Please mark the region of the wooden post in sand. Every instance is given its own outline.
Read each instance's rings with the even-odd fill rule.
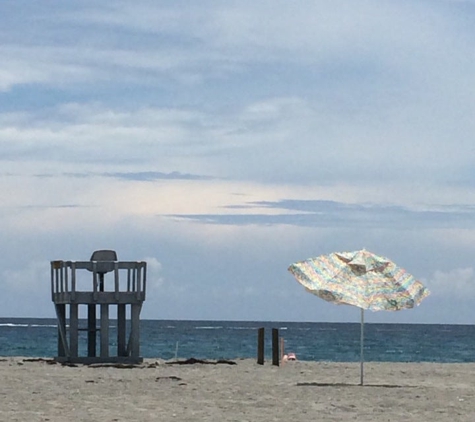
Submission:
[[[273,328],[272,331],[272,364],[275,366],[279,366],[280,361],[279,346],[279,332],[277,328]]]
[[[264,363],[264,339],[265,329],[263,328],[259,328],[258,331],[258,336],[257,355],[257,363],[261,365],[265,364]]]
[[[280,337],[280,352],[279,357],[281,362],[283,362],[283,358],[285,353],[285,342],[283,337]]]
[[[58,356],[54,359],[60,362],[81,363],[139,363],[144,360],[140,356],[140,312],[145,298],[146,276],[146,262],[131,262],[117,261],[116,251],[102,250],[93,253],[90,261],[81,261],[75,262],[58,260],[51,262],[51,285],[52,299],[55,305],[58,322]],[[109,310],[111,305],[117,305],[117,355],[113,357],[109,347],[110,341],[109,337],[111,324]],[[83,270],[92,271],[92,287],[79,289],[77,274]],[[78,356],[78,331],[87,330],[87,356]],[[87,311],[87,328],[79,329],[79,305],[86,307]],[[107,290],[105,277],[106,273],[112,273],[113,282]],[[100,328],[96,328],[96,306],[99,306]],[[130,307],[130,321],[127,325],[127,306]],[[119,275],[124,273],[126,279],[121,284]],[[99,354],[96,350],[98,330],[99,334]],[[69,309],[69,328],[66,322],[66,317]],[[129,331],[127,339],[127,327],[130,327]]]

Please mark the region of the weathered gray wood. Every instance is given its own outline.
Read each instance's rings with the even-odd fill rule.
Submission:
[[[261,365],[265,364],[264,363],[264,341],[265,329],[263,328],[259,328],[258,330],[257,345],[257,363]]]
[[[137,358],[140,354],[140,318],[141,304],[131,304],[131,322],[130,345],[130,355]]]
[[[78,270],[85,269],[92,272],[95,265],[97,269],[97,261],[66,261],[58,260],[56,261],[52,261],[58,268],[62,267],[66,267],[70,268],[73,262]],[[141,261],[117,261],[118,269],[133,269],[139,267],[144,267],[147,262]],[[114,268],[114,264],[112,264],[112,269]]]
[[[117,356],[127,356],[126,337],[126,304],[118,304],[117,307]]]
[[[137,270],[137,278],[136,293],[136,299],[139,300],[140,300],[141,294],[141,267],[138,267]]]
[[[272,331],[272,364],[275,366],[279,366],[280,361],[279,346],[279,332],[277,328],[273,328]]]
[[[55,293],[53,296],[54,303],[65,304],[75,303],[80,304],[88,304],[92,303],[101,304],[113,304],[124,303],[122,304],[141,303],[144,301],[142,292],[137,299],[137,293],[131,292],[119,292],[118,295],[114,292],[97,292],[94,296],[94,292],[80,292],[76,291],[74,295],[74,301],[72,293]],[[116,299],[117,295],[119,299]]]
[[[109,357],[109,305],[105,304],[100,305],[101,309],[100,332],[100,357]]]
[[[116,261],[114,264],[114,284],[115,298],[117,302],[119,299],[119,290],[120,286],[119,281],[119,273],[118,264]]]
[[[120,281],[121,267],[125,266],[120,262],[115,262],[113,267],[114,275],[114,287],[113,292],[117,293],[126,292],[133,292],[140,293],[141,297],[145,297],[146,281],[146,262],[129,263],[124,267],[127,271],[127,289],[121,290]],[[52,295],[66,293],[73,293],[77,291],[76,284],[76,270],[80,270],[84,265],[80,262],[72,262],[54,261],[52,264]],[[97,263],[93,261],[91,270],[92,274],[92,288],[90,292],[96,293],[104,291],[103,284],[104,278],[104,274],[97,271]],[[88,263],[87,267],[91,267],[91,263]]]
[[[103,292],[105,291],[104,278],[104,274],[100,273],[98,275],[99,279],[98,290],[99,292]]]
[[[78,331],[79,327],[78,312],[78,304],[70,304],[69,327],[70,351],[71,357],[78,357]]]
[[[61,271],[61,282],[63,291],[67,291],[68,290],[68,286],[67,279],[68,281],[67,272],[65,268],[64,267]]]
[[[143,264],[143,274],[142,278],[143,282],[142,289],[142,300],[145,300],[146,294],[146,281],[147,265],[145,261]]]
[[[54,295],[55,291],[54,287],[55,271],[54,267],[55,263],[53,262],[51,262],[51,269],[50,273],[51,277],[51,297],[54,302]]]
[[[95,357],[96,355],[96,304],[88,304],[88,328],[87,334],[88,342],[88,357]]]
[[[76,289],[76,267],[74,262],[72,263],[71,264],[71,295],[70,297],[72,301],[75,301]]]
[[[142,304],[145,299],[146,281],[146,262],[102,261],[59,261],[51,261],[51,287],[52,299],[55,304],[58,315],[58,358],[84,362],[116,362],[129,358],[138,361],[140,352],[140,315]],[[87,305],[87,357],[79,357],[79,311],[79,305]],[[109,311],[109,305],[117,305],[117,359],[110,356],[109,343],[110,320]],[[77,291],[77,271],[86,270],[92,273],[91,278],[90,290],[82,291]],[[127,343],[127,305],[131,305],[130,320],[130,331]],[[68,337],[65,317],[68,305],[70,321]],[[97,333],[100,329],[100,352],[97,357]],[[100,328],[97,328],[97,305],[100,305]],[[107,276],[113,283],[105,284]],[[127,277],[121,285],[121,278]],[[84,289],[82,282],[80,287]]]
[[[55,268],[55,281],[54,285],[55,287],[55,291],[57,292],[61,291],[59,289],[59,267],[57,268]]]
[[[63,356],[70,357],[69,349],[68,347],[66,333],[66,305],[55,305],[55,307],[58,323],[58,355]]]
[[[98,275],[96,270],[97,264],[96,262],[93,262],[93,301],[96,302],[97,300],[98,282]]]

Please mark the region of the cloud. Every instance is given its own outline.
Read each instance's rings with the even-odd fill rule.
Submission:
[[[214,147],[213,142],[203,142],[193,131],[199,132],[201,115],[187,110],[154,109],[146,108],[134,111],[114,110],[93,105],[79,105],[67,104],[51,110],[47,116],[43,110],[32,113],[26,112],[21,116],[0,116],[3,126],[0,132],[0,145],[4,151],[1,160],[6,161],[14,161],[34,158],[34,161],[59,162],[69,165],[102,164],[119,163],[131,165],[145,162],[164,167],[166,174],[179,171],[175,166],[180,163],[186,164],[186,159],[178,158],[185,147],[199,156]]]
[[[340,0],[338,6],[317,2],[302,8],[280,1],[276,3],[228,3],[218,6],[213,1],[187,8],[147,2],[132,7],[126,3],[77,5],[55,11],[55,24],[47,18],[28,30],[9,26],[12,35],[3,48],[6,87],[26,85],[51,101],[43,87],[52,87],[59,97],[51,108],[37,107],[34,112],[18,111],[0,116],[3,124],[0,139],[3,160],[31,159],[94,165],[120,164],[125,165],[155,164],[165,175],[174,172],[225,177],[235,180],[290,183],[337,183],[349,179],[366,183],[396,180],[407,183],[417,180],[420,184],[472,183],[473,147],[469,134],[473,132],[473,52],[468,46],[473,32],[464,22],[462,11],[441,1],[435,5],[369,1],[358,5]],[[60,25],[69,35],[64,43],[57,39],[55,25]],[[45,43],[35,43],[34,31],[41,28]],[[85,36],[79,42],[74,35],[80,29]],[[34,75],[24,75],[24,69],[34,69]],[[17,101],[19,90],[7,98]],[[127,169],[129,173],[149,171],[141,169]],[[60,94],[76,100],[63,102]],[[128,172],[113,168],[118,175]]]
[[[413,2],[366,0],[356,3],[350,0],[318,1],[299,6],[287,1],[167,2],[144,1],[134,4],[124,1],[87,2],[63,2],[52,7],[22,2],[0,2],[0,103],[0,232],[0,274],[18,282],[44,276],[33,265],[55,258],[88,259],[93,249],[112,248],[123,258],[149,257],[150,283],[148,316],[176,318],[357,319],[348,309],[318,304],[289,278],[285,268],[293,261],[321,253],[365,247],[392,258],[432,285],[433,295],[413,313],[398,315],[371,315],[372,321],[470,321],[471,310],[461,293],[455,298],[440,295],[453,278],[462,290],[471,288],[467,264],[475,252],[474,208],[475,196],[474,94],[474,11],[472,3],[459,1]],[[46,287],[44,301],[33,307],[37,294],[24,291],[21,306],[4,297],[1,310],[8,314],[40,308],[52,314]],[[39,278],[37,289],[45,289]]]
[[[157,258],[153,257],[147,257],[141,260],[147,262],[147,283],[150,288],[155,289],[159,289],[163,285],[164,281],[162,274],[162,265]]]
[[[60,175],[52,173],[40,174],[35,174],[34,177],[43,178],[51,178],[59,176],[77,178],[82,179],[86,178],[103,177],[109,177],[123,180],[138,181],[145,181],[147,182],[159,180],[206,180],[213,179],[211,177],[189,174],[185,174],[175,171],[176,172],[165,173],[154,171],[142,171],[140,172],[101,172],[67,173],[60,174]]]
[[[1,278],[3,281],[4,285],[12,295],[21,298],[22,295],[29,294],[43,294],[49,290],[47,289],[42,289],[39,280],[45,281],[50,279],[50,269],[49,262],[39,261],[34,261],[30,262],[26,262],[25,267],[18,269],[14,268],[4,269],[1,274]]]
[[[475,228],[472,223],[475,217],[475,208],[471,205],[434,207],[422,210],[412,209],[400,206],[377,204],[340,203],[335,201],[319,200],[281,200],[276,202],[261,201],[257,202],[249,202],[243,205],[228,206],[232,209],[242,209],[247,211],[243,214],[234,214],[172,215],[172,217],[210,224],[237,225],[277,225],[281,224],[306,227],[375,228],[399,228],[403,229],[416,228]],[[255,208],[284,210],[293,212],[284,214],[252,213]]]
[[[37,163],[59,163],[70,173],[82,173],[78,169],[98,172],[99,166],[116,167],[111,171],[101,172],[125,177],[127,173],[145,176],[149,172],[168,174],[201,175],[239,180],[255,180],[267,183],[291,183],[295,184],[338,183],[348,180],[370,184],[396,182],[425,185],[469,185],[474,176],[468,170],[472,164],[472,155],[463,152],[475,148],[464,139],[458,140],[459,148],[453,148],[444,136],[422,143],[417,143],[414,134],[405,134],[401,128],[397,135],[381,135],[383,129],[380,124],[369,123],[365,129],[361,123],[356,123],[357,116],[347,116],[343,126],[329,114],[320,115],[317,109],[303,100],[278,98],[270,100],[250,103],[242,109],[216,115],[196,110],[157,108],[145,108],[137,110],[116,110],[93,104],[70,104],[49,110],[48,116],[43,111],[1,116],[0,145],[4,152],[0,159],[7,163],[26,159]]]
[[[465,268],[456,268],[449,271],[443,271],[439,270],[435,271],[433,275],[425,281],[434,294],[440,297],[449,296],[454,299],[466,301],[473,300],[472,288],[475,282],[475,273],[474,268],[470,267]]]
[[[338,98],[350,100],[352,95],[362,91],[353,82],[358,80],[368,99],[379,93],[378,87],[389,89],[407,99],[411,90],[421,91],[430,84],[431,76],[440,78],[447,66],[440,63],[441,54],[451,56],[451,69],[461,70],[470,64],[471,49],[459,43],[459,37],[470,33],[469,28],[463,25],[460,16],[441,2],[432,5],[370,1],[365,1],[357,5],[346,0],[330,5],[320,1],[300,8],[279,0],[271,3],[233,2],[217,6],[215,2],[202,2],[199,7],[193,6],[182,7],[151,2],[130,5],[126,3],[77,5],[56,12],[54,22],[50,19],[51,11],[36,10],[37,15],[45,17],[28,28],[22,20],[15,25],[6,22],[11,33],[17,36],[6,40],[1,51],[5,70],[4,89],[10,89],[18,84],[44,83],[55,86],[61,84],[66,87],[80,83],[110,85],[110,74],[129,84],[157,86],[166,91],[168,83],[188,86],[242,77],[238,81],[259,90],[270,84],[274,90],[283,85],[279,73],[294,87],[298,86],[298,78],[288,77],[302,71],[313,82],[319,82],[314,89],[306,83],[301,86],[314,92],[332,90]],[[269,66],[267,84],[261,84],[265,79],[248,78],[249,73],[258,74],[258,66]],[[36,61],[35,71],[25,72],[32,57]],[[64,42],[60,42],[57,37],[58,25],[62,29]],[[35,36],[40,30],[45,43],[38,43]],[[421,59],[433,65],[420,67]],[[77,31],[82,31],[81,39],[74,36]],[[298,66],[288,72],[289,66]]]
[[[107,177],[112,177],[121,179],[132,180],[144,181],[165,180],[205,180],[211,177],[188,174],[183,174],[179,172],[164,173],[158,172],[148,171],[143,172],[132,172],[126,173],[122,172],[112,173],[104,173],[103,175]]]
[[[62,85],[67,86],[75,82],[77,83],[91,78],[91,70],[73,60],[61,60],[60,57],[71,54],[70,51],[61,50],[57,51],[52,48],[21,47],[12,45],[8,46],[3,45],[0,49],[0,53],[3,58],[0,70],[0,92],[7,92],[18,86],[29,84],[44,84],[57,87]],[[31,66],[31,60],[33,56],[36,59],[35,66]]]

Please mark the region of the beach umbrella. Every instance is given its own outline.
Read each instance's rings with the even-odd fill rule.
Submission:
[[[320,256],[291,264],[288,269],[292,273],[299,283],[303,285],[307,291],[329,302],[351,305],[361,308],[360,378],[360,384],[363,385],[363,372],[364,356],[363,352],[364,336],[364,310],[381,311],[394,311],[412,308],[420,303],[423,299],[429,295],[429,291],[422,284],[406,271],[387,258],[372,253],[364,249],[359,251],[347,252],[338,252]]]

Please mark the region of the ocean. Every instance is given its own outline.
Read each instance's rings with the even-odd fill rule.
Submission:
[[[195,358],[200,359],[224,359],[257,358],[257,332],[260,327],[265,327],[265,358],[271,360],[271,328],[279,328],[279,336],[283,338],[286,352],[294,352],[299,360],[316,361],[355,362],[360,360],[360,323],[267,322],[249,321],[203,321],[141,320],[141,354],[144,358],[179,359]],[[395,324],[370,324],[365,324],[365,336],[364,349],[365,361],[396,362],[475,362],[475,326],[469,325]],[[57,334],[56,319],[0,318],[0,356],[52,357],[57,354]],[[80,354],[86,356],[86,341],[85,334],[81,334],[80,343]],[[112,326],[110,330],[111,344],[111,356],[113,354],[115,343]],[[82,325],[86,326],[86,321],[81,321]]]

